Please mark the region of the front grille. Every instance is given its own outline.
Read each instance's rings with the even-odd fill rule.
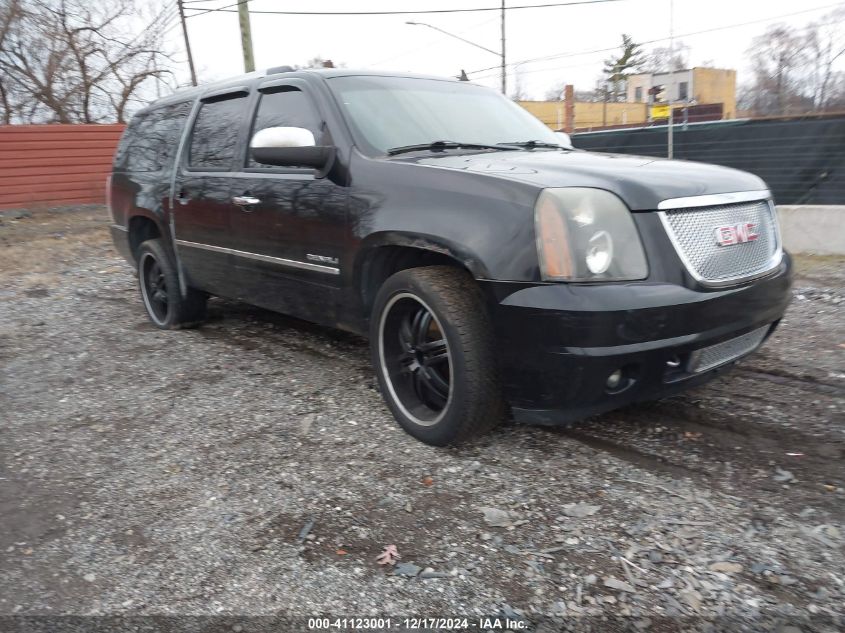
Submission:
[[[703,283],[722,284],[738,281],[765,273],[779,263],[781,253],[773,205],[767,200],[701,207],[670,209],[661,212],[661,218],[678,253],[692,276]],[[754,240],[722,247],[717,240],[717,227],[735,227],[747,223],[753,223],[758,237]]]
[[[759,346],[769,329],[768,325],[735,338],[727,340],[717,344],[697,350],[691,353],[686,370],[691,373],[700,373],[739,358],[751,352]]]

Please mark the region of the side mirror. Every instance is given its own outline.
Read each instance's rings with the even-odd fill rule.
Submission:
[[[330,146],[317,146],[312,132],[304,128],[292,127],[270,127],[259,131],[252,138],[250,145],[252,158],[257,162],[264,164],[277,166],[310,167],[321,170],[327,167],[334,154],[334,148]]]
[[[554,133],[557,137],[560,145],[569,149],[574,149],[571,138],[569,134],[565,132],[558,131]]]

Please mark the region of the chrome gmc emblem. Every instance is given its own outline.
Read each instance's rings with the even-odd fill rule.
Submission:
[[[734,225],[727,225],[715,227],[715,231],[716,241],[719,246],[728,246],[755,241],[760,235],[756,232],[757,224],[750,222],[742,222]]]

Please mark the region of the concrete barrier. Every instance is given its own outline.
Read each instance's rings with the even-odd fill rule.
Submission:
[[[784,248],[789,252],[826,255],[845,255],[845,205],[779,205],[777,209]]]

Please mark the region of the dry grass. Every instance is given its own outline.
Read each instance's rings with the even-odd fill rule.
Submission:
[[[16,220],[4,219],[0,225],[0,279],[7,281],[14,280],[24,288],[53,287],[60,283],[61,272],[73,268],[76,262],[94,253],[112,249],[108,228],[108,216],[102,207],[83,207],[63,210],[32,210],[32,217]]]

